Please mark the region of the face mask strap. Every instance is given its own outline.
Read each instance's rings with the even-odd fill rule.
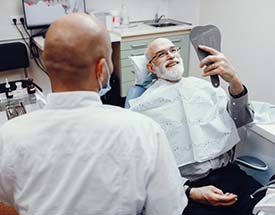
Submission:
[[[110,83],[111,76],[109,68],[106,62],[106,59],[104,62],[106,67],[107,75],[107,79],[108,77],[107,81],[106,86],[103,87],[103,86],[100,80],[98,78],[99,88],[100,86],[99,95],[101,96],[105,95],[111,88]]]

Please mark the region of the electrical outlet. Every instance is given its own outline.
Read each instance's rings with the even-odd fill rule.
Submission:
[[[13,20],[16,19],[17,26],[18,25],[22,25],[20,21],[20,18],[24,18],[24,16],[22,15],[13,15],[15,16],[10,16],[10,20],[12,25],[14,25],[14,24]]]

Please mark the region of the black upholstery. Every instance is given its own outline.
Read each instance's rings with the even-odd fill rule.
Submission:
[[[27,72],[26,70],[29,66],[29,60],[27,50],[25,44],[24,44],[20,42],[14,42],[12,43],[8,43],[0,44],[0,72],[10,70],[24,68],[25,73],[25,77],[27,77]]]
[[[42,92],[42,90],[38,85],[33,82],[33,79],[29,78],[28,75],[27,70],[30,65],[29,58],[26,45],[24,43],[18,42],[11,42],[13,43],[8,43],[0,44],[0,72],[1,72],[18,69],[24,69],[25,78],[21,80],[19,80],[9,81],[10,87],[12,91],[16,90],[16,82],[20,82],[22,83],[22,87],[25,88],[30,85],[33,85]],[[6,85],[5,81],[4,83],[0,83],[0,93],[4,93],[7,92]]]

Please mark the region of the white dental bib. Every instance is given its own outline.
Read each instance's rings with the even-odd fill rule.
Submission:
[[[219,88],[213,88],[209,82],[193,77],[187,77],[176,83],[171,83],[161,79],[157,81],[149,88],[145,92],[141,97],[134,99],[130,101],[131,110],[147,115],[158,123],[164,129],[177,162],[178,166],[183,166],[192,163],[206,161],[215,158],[228,151],[240,140],[234,123],[227,111],[227,97],[223,89]]]

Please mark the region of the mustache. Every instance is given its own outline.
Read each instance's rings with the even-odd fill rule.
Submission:
[[[175,59],[169,60],[162,65],[166,68],[171,67],[173,66],[181,63],[181,60],[177,58]]]

